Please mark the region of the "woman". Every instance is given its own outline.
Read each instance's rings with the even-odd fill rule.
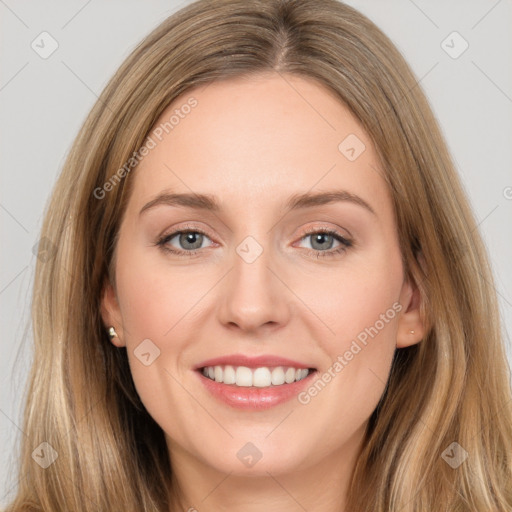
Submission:
[[[492,277],[480,236],[432,111],[407,64],[386,36],[359,12],[336,1],[200,1],[169,17],[135,49],[108,84],[77,137],[52,196],[42,233],[55,247],[54,258],[37,266],[33,308],[35,352],[26,411],[18,496],[8,511],[45,510],[181,510],[456,511],[512,511],[510,377],[504,351]]]

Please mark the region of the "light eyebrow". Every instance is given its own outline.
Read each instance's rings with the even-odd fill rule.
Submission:
[[[359,196],[344,190],[334,190],[325,192],[294,194],[287,200],[285,208],[288,211],[303,209],[329,204],[336,202],[349,202],[361,206],[376,216],[374,209],[363,199]],[[149,202],[140,210],[139,215],[146,211],[159,205],[180,206],[202,210],[206,210],[214,212],[219,212],[221,208],[219,203],[215,196],[207,194],[185,193],[175,193],[163,192]]]

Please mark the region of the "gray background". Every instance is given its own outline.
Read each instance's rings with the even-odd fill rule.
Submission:
[[[154,0],[76,1],[0,0],[0,94],[1,158],[0,217],[1,235],[0,290],[1,326],[0,351],[0,507],[15,490],[16,441],[21,435],[21,406],[24,386],[31,359],[31,342],[29,315],[35,260],[32,247],[37,243],[44,208],[68,150],[82,122],[109,78],[142,37],[166,17],[190,2]],[[474,210],[491,258],[506,332],[512,333],[512,239],[510,228],[512,217],[512,34],[510,27],[512,0],[433,1],[421,0],[352,0],[347,2],[366,14],[394,41],[412,67],[428,97],[439,120]],[[60,46],[49,58],[43,60],[30,45],[44,31],[48,31]],[[448,55],[441,44],[455,30],[469,43],[468,49],[457,58]],[[452,46],[451,53],[461,48],[460,42],[452,37],[444,44]],[[34,448],[43,440],[34,439]]]

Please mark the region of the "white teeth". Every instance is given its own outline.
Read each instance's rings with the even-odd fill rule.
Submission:
[[[236,382],[236,374],[234,369],[233,366],[228,365],[224,367],[223,380],[224,384],[235,384]]]
[[[286,383],[290,383],[294,382],[296,373],[294,368],[288,368],[285,374],[285,381]]]
[[[284,384],[285,380],[285,374],[282,368],[280,367],[272,369],[271,380],[272,385],[279,385]]]
[[[285,367],[280,366],[275,368],[261,367],[253,369],[242,366],[234,367],[230,365],[224,366],[215,366],[205,367],[201,370],[204,376],[213,380],[227,384],[232,384],[242,387],[264,387],[275,386],[292,383],[304,379],[310,373],[308,369]]]
[[[265,367],[261,367],[263,368],[258,368],[254,370],[253,377],[253,385],[257,387],[267,387],[271,385],[271,373],[269,369]]]
[[[236,379],[235,384],[238,386],[244,386],[248,387],[252,386],[253,377],[252,372],[249,368],[241,366],[236,368]]]

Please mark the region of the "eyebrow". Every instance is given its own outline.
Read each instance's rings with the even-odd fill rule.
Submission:
[[[331,204],[337,202],[349,202],[361,206],[374,215],[377,215],[369,203],[357,195],[344,190],[334,190],[325,192],[295,194],[289,197],[285,205],[285,210],[290,211]],[[186,193],[175,193],[163,192],[143,206],[139,213],[139,216],[146,211],[160,205],[179,206],[215,212],[221,212],[220,204],[215,196],[208,194]]]

